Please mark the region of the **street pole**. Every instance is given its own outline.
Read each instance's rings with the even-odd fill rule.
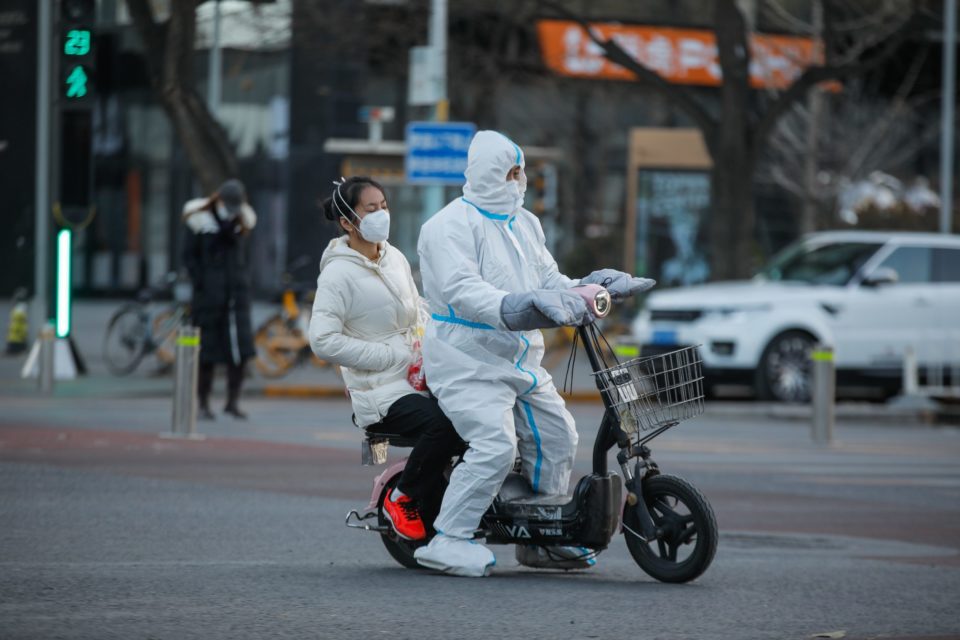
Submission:
[[[37,51],[37,120],[35,182],[35,243],[34,294],[30,316],[32,327],[38,331],[48,321],[48,280],[50,196],[50,165],[52,50],[53,0],[40,0],[39,5]]]
[[[447,0],[431,0],[431,14],[428,35],[428,45],[433,56],[432,73],[436,101],[432,120],[436,122],[444,122],[448,120],[447,78],[446,74],[447,42]],[[424,210],[421,219],[423,223],[444,206],[443,198],[444,190],[443,185],[431,185],[424,188]]]
[[[222,91],[221,87],[222,65],[222,54],[220,42],[221,12],[220,0],[215,0],[213,4],[213,36],[209,53],[208,68],[208,105],[212,115],[217,118],[219,113]]]
[[[819,86],[814,86],[810,91],[808,97],[808,116],[806,138],[806,156],[804,162],[804,198],[801,221],[802,233],[811,233],[818,228],[817,184],[817,175],[819,171],[818,153],[819,149],[818,139],[823,117],[823,93]],[[812,11],[812,33],[815,50],[815,60],[819,58],[818,63],[823,64],[823,6],[821,0],[814,0]]]
[[[956,99],[956,49],[957,11],[956,0],[945,0],[944,23],[942,93],[941,103],[942,125],[941,130],[940,177],[941,189],[940,232],[951,233],[953,204],[953,191],[952,187],[954,144],[954,106]]]
[[[436,121],[447,121],[447,76],[446,72],[447,54],[447,0],[432,0],[431,17],[429,28],[428,40],[435,57],[434,78],[436,87],[437,105],[434,117]]]

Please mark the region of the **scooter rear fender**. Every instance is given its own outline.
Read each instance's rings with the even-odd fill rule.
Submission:
[[[367,511],[374,511],[378,509],[381,496],[388,485],[395,477],[400,475],[405,467],[407,459],[404,458],[387,467],[384,471],[375,478],[373,484],[373,488],[370,501],[366,508]]]

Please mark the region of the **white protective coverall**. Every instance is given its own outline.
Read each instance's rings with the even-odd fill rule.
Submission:
[[[525,164],[520,147],[497,131],[478,131],[470,146],[463,197],[452,201],[422,226],[418,247],[424,294],[429,302],[432,320],[428,325],[423,345],[425,376],[440,405],[469,447],[462,464],[455,467],[434,528],[445,537],[470,539],[520,452],[524,474],[535,491],[549,495],[566,494],[578,440],[574,422],[547,371],[540,366],[545,346],[540,331],[510,331],[501,319],[501,302],[507,294],[542,289],[566,289],[578,283],[559,272],[555,261],[545,247],[544,234],[537,218],[522,207],[522,191],[505,178],[512,167]]]

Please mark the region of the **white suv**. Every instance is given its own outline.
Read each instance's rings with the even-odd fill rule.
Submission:
[[[811,234],[784,249],[752,280],[701,285],[653,292],[631,327],[644,355],[652,355],[687,345],[700,344],[707,384],[725,381],[753,384],[759,398],[804,402],[810,397],[810,351],[817,342],[834,346],[839,385],[865,384],[892,395],[900,388],[902,360],[905,348],[912,347],[920,364],[960,362],[960,236],[927,233],[838,231]]]

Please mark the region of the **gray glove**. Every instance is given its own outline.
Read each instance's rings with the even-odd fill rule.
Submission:
[[[526,292],[508,294],[502,300],[500,313],[505,325],[511,330],[518,331],[565,326],[577,326],[591,323],[594,319],[582,297],[575,293],[563,290],[535,290]]]
[[[654,287],[657,282],[652,279],[633,277],[626,273],[612,269],[602,269],[593,272],[580,280],[580,284],[597,284],[606,288],[614,300],[621,300]]]

